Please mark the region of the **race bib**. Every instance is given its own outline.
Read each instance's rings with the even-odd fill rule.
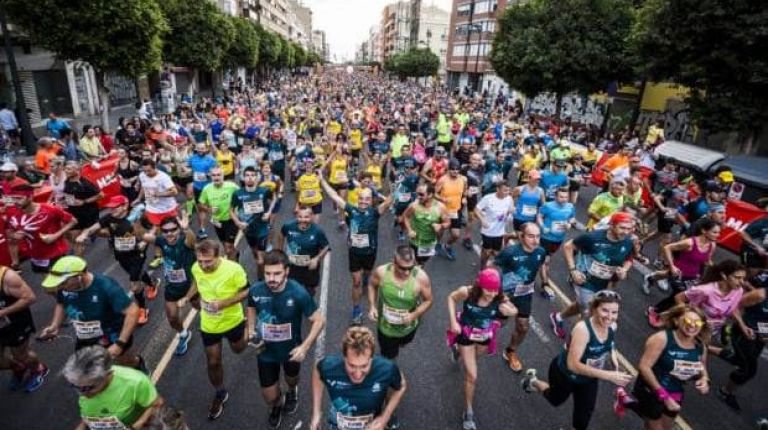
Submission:
[[[247,215],[260,214],[264,212],[264,206],[262,200],[257,200],[253,201],[243,202],[243,209],[245,214]]]
[[[458,212],[449,212],[449,218],[452,219],[458,219],[459,217],[459,216]]]
[[[337,182],[346,182],[347,180],[347,172],[342,170],[336,172],[334,177]]]
[[[269,156],[270,160],[274,161],[278,161],[283,160],[284,156],[285,155],[281,152],[277,151],[273,151],[269,153]]]
[[[128,237],[114,237],[114,247],[116,251],[125,252],[134,250],[136,246],[136,239],[133,235]]]
[[[536,216],[538,212],[538,208],[537,206],[529,205],[523,205],[522,207],[522,211],[521,211],[523,216]]]
[[[373,421],[374,415],[370,414],[358,416],[347,416],[337,412],[336,416],[337,426],[338,430],[361,430],[365,429],[370,422]]]
[[[72,321],[72,324],[75,330],[76,336],[79,339],[90,339],[99,338],[103,336],[103,332],[100,321]]]
[[[214,308],[211,304],[211,303],[205,301],[201,301],[201,308],[210,316],[216,317],[221,315],[221,311],[218,309]]]
[[[669,210],[664,212],[664,218],[668,220],[672,220],[676,218],[676,211],[674,210]]]
[[[382,308],[382,313],[385,319],[389,324],[396,325],[402,325],[406,323],[404,321],[409,312],[404,309],[399,309],[391,307],[383,303]]]
[[[698,376],[702,373],[703,369],[703,364],[699,361],[674,360],[674,366],[670,374],[671,375],[682,381],[686,381]]]
[[[70,194],[64,194],[64,201],[67,206],[74,206],[75,202],[75,198],[74,195]]]
[[[595,260],[591,264],[588,271],[591,275],[596,277],[600,279],[607,280],[611,279],[616,269],[614,266],[610,266],[599,262]]]
[[[303,190],[301,194],[303,199],[311,199],[315,197],[316,195],[316,191],[314,190]]]
[[[170,269],[165,271],[166,279],[168,283],[183,283],[187,281],[186,272],[184,269]]]
[[[479,342],[484,342],[490,339],[492,334],[490,329],[472,328],[470,332],[468,337],[470,341]]]
[[[400,202],[405,203],[409,202],[411,198],[411,194],[409,193],[404,193],[399,196],[399,200]]]
[[[357,248],[366,248],[370,246],[369,235],[367,234],[350,234],[350,238],[351,246]]]
[[[480,191],[478,186],[470,186],[467,191],[469,196],[473,196],[478,194],[479,192]]]
[[[129,180],[123,179],[120,182],[122,187],[124,188],[128,188],[132,186],[131,182]]]
[[[758,336],[764,341],[768,340],[768,322],[758,322],[757,325]],[[1,324],[0,327],[2,327]]]
[[[568,229],[570,223],[567,221],[553,221],[551,227],[552,232],[557,233],[565,233]]]
[[[515,298],[516,297],[524,296],[532,294],[534,291],[535,282],[530,282],[532,283],[518,285],[515,289],[513,294]]]
[[[30,262],[31,262],[33,266],[43,268],[48,268],[50,264],[50,259],[40,259],[30,258]]]
[[[586,361],[587,366],[598,369],[605,369],[608,357],[608,353],[603,353],[600,357],[594,358],[588,358]]]
[[[280,342],[287,341],[292,339],[292,331],[290,323],[281,324],[277,324],[261,323],[261,334],[263,339],[268,342]]]
[[[123,430],[128,428],[115,416],[110,416],[108,417],[82,417],[82,419],[90,430]]]
[[[309,255],[289,255],[289,262],[294,265],[304,267],[309,266],[309,265],[311,258]]]
[[[420,257],[430,257],[435,255],[435,246],[433,245],[428,245],[426,246],[421,246],[417,248],[417,256]]]
[[[193,180],[196,182],[203,182],[207,181],[208,178],[207,173],[203,172],[194,172],[193,175]]]

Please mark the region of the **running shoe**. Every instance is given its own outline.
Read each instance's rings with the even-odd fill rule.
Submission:
[[[758,430],[768,430],[768,418],[759,418],[756,422],[756,424],[758,428]]]
[[[473,243],[470,238],[464,238],[462,242],[462,245],[468,250],[473,250]]]
[[[162,265],[164,261],[163,257],[156,257],[148,264],[149,268],[153,269],[157,268],[161,265]]]
[[[614,392],[615,400],[613,406],[614,411],[619,417],[623,417],[625,414],[627,405],[636,402],[636,399],[626,392],[626,390],[622,387],[617,387]]]
[[[451,261],[455,261],[456,260],[456,256],[455,252],[452,247],[448,246],[445,246],[445,255],[447,259]]]
[[[157,292],[158,288],[157,287],[157,283],[153,284],[155,285],[147,285],[145,288],[145,296],[147,300],[154,300],[157,296]],[[153,282],[155,281],[154,279]]]
[[[659,290],[665,292],[669,290],[669,284],[667,280],[665,279],[661,279],[656,283]]]
[[[137,323],[140,325],[145,325],[148,321],[148,314],[149,314],[148,310],[144,308],[140,308]]]
[[[209,409],[208,420],[214,420],[220,417],[223,411],[225,403],[228,401],[229,396],[227,390],[221,390],[216,392],[216,393]]]
[[[390,418],[386,426],[386,430],[396,430],[400,428],[400,423],[399,418],[395,415],[393,414]]]
[[[565,329],[565,324],[558,312],[551,312],[549,316],[551,324],[552,329],[557,337],[563,339],[566,337],[567,333]]]
[[[197,234],[197,239],[199,240],[203,240],[208,238],[208,234],[207,233],[204,229],[200,229]]]
[[[350,325],[362,325],[363,317],[363,315],[362,308],[358,307],[354,307],[352,312],[352,316],[350,320]]]
[[[189,343],[192,336],[192,332],[188,329],[186,336],[179,334],[179,341],[175,350],[174,354],[177,356],[182,356],[186,354],[188,350]]]
[[[24,389],[25,392],[30,393],[40,388],[45,380],[45,378],[49,373],[49,368],[41,363],[36,371],[32,373]]]
[[[521,382],[521,386],[526,393],[532,393],[536,391],[535,386],[534,388],[533,383],[537,378],[536,373],[536,369],[530,368],[525,371],[525,375]]]
[[[658,270],[662,270],[664,267],[664,261],[660,258],[657,257],[653,262],[653,266]]]
[[[457,363],[458,361],[460,356],[459,351],[457,345],[452,345],[450,348],[450,356],[449,356],[452,363]]]
[[[462,417],[463,421],[463,430],[476,430],[477,428],[474,419],[473,413],[469,412],[464,412]]]
[[[717,390],[718,397],[723,400],[725,404],[731,408],[736,411],[741,411],[741,408],[737,400],[735,394],[726,392],[722,387]]]
[[[435,250],[438,255],[442,256],[447,258],[444,246],[440,243],[438,242],[435,246]]]
[[[647,308],[646,313],[648,324],[653,328],[659,328],[661,325],[661,320],[659,315],[655,308],[656,307],[651,306]]]
[[[510,370],[517,373],[522,372],[523,366],[516,351],[505,350],[502,354],[502,358],[505,360]]]
[[[282,416],[283,406],[285,399],[283,398],[280,405],[271,408],[268,417],[268,425],[270,429],[275,429],[279,428],[282,422]]]
[[[649,295],[650,293],[650,288],[652,281],[651,277],[653,275],[649,274],[643,277],[642,290],[645,295]]]
[[[288,414],[292,414],[296,412],[298,407],[298,389],[297,387],[293,389],[289,389],[286,393],[283,406],[283,410]]]

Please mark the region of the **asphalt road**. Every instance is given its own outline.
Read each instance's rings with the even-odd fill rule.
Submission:
[[[479,256],[458,246],[456,262],[436,257],[425,266],[431,277],[435,299],[434,306],[426,315],[413,343],[402,352],[398,362],[408,381],[408,391],[398,411],[403,429],[460,429],[463,404],[461,367],[449,361],[444,339],[447,322],[446,297],[453,289],[470,282],[478,270]],[[173,357],[164,368],[157,368],[174,337],[164,318],[161,299],[151,302],[149,323],[137,331],[135,343],[159,378],[158,388],[169,404],[184,410],[191,429],[266,428],[267,410],[260,395],[254,351],[250,347],[242,355],[234,355],[225,347],[225,380],[230,393],[230,399],[222,416],[213,423],[205,418],[213,391],[207,381],[203,349],[197,329],[199,323],[196,317],[192,323],[195,333],[188,353],[182,358]],[[569,429],[572,405],[570,401],[558,408],[551,407],[541,396],[524,393],[519,386],[520,376],[509,371],[499,356],[489,356],[480,360],[475,406],[475,415],[479,429]],[[8,372],[0,373],[0,429],[72,429],[78,422],[76,395],[58,374],[73,348],[72,329],[67,327],[60,338],[50,343],[34,343],[33,347],[53,370],[44,386],[33,394],[10,392],[5,388],[10,378]],[[350,314],[349,278],[344,233],[336,228],[336,219],[327,201],[321,223],[328,235],[333,250],[327,262],[328,282],[321,287],[326,289],[328,322],[322,345],[315,349],[302,367],[298,412],[283,421],[282,429],[308,428],[310,412],[310,371],[318,350],[336,354]],[[759,373],[739,394],[743,412],[733,412],[712,393],[703,397],[690,388],[682,415],[689,428],[697,430],[720,429],[752,429],[757,418],[768,414],[766,359],[761,359]],[[644,307],[662,298],[664,293],[654,290],[648,298],[640,291],[641,275],[636,269],[620,287],[623,297],[617,340],[618,349],[633,364],[637,363],[646,337],[651,333],[643,315]],[[525,367],[536,367],[545,376],[550,360],[564,347],[550,330],[547,316],[550,310],[563,305],[562,299],[550,303],[537,294],[534,299],[533,328],[519,351]],[[602,382],[591,429],[642,429],[642,422],[630,412],[622,419],[612,412],[612,387]],[[92,270],[112,276],[127,288],[127,277],[117,265],[103,238],[88,246],[86,256]],[[48,323],[55,301],[43,293],[40,286],[42,277],[27,270],[23,275],[38,294],[38,301],[33,307],[38,331]],[[389,261],[396,243],[391,214],[381,219],[378,264]],[[715,358],[709,362],[713,388],[724,384],[732,367]],[[557,256],[553,265],[553,278],[565,295],[573,299],[573,292],[565,285],[566,272],[562,257]],[[251,278],[255,280],[255,266],[249,251],[241,253],[241,261]],[[582,193],[578,216],[583,220],[586,206],[596,189],[592,188]],[[279,224],[293,204],[293,195],[287,195]],[[647,254],[655,256],[655,243],[647,246]],[[729,258],[730,254],[719,250],[717,258]],[[502,339],[506,342],[510,327],[502,331]]]

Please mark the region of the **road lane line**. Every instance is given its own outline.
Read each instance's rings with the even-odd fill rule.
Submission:
[[[543,343],[549,343],[551,339],[546,333],[539,322],[532,315],[529,317],[530,325],[531,329]]]
[[[322,276],[321,281],[320,288],[319,309],[322,315],[327,318],[327,306],[330,274],[331,252],[328,252],[325,256],[323,262]],[[315,360],[318,361],[324,358],[327,322],[321,331],[315,343]]]

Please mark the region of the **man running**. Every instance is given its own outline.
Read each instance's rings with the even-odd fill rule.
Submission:
[[[194,209],[196,204],[200,204],[199,200],[203,189],[210,183],[209,174],[210,170],[217,165],[217,161],[211,154],[205,142],[196,142],[194,148],[194,152],[188,161],[189,166],[192,172],[192,183],[187,186],[187,212],[191,213]],[[208,237],[205,229],[208,223],[207,216],[207,212],[203,210],[198,210],[198,220],[199,224],[198,239],[204,239]]]
[[[392,360],[396,360],[400,349],[410,343],[414,338],[422,317],[431,307],[433,300],[430,280],[425,271],[417,266],[413,249],[407,245],[400,245],[395,251],[394,262],[377,267],[370,279],[368,286],[369,318],[377,324],[377,334],[381,355]]]
[[[512,219],[512,215],[514,211],[514,203],[510,193],[510,185],[506,182],[502,182],[497,185],[497,189],[495,193],[484,196],[475,209],[475,214],[480,221],[482,226],[481,231],[482,242],[481,261],[481,267],[485,267],[489,259],[501,250],[504,244],[504,240],[506,233],[506,224]]]
[[[416,189],[416,199],[406,210],[403,215],[403,224],[410,240],[410,244],[416,253],[416,258],[419,265],[423,266],[435,253],[435,247],[438,241],[439,234],[445,229],[450,227],[450,217],[444,205],[436,200],[434,195],[435,191],[432,184],[427,183],[418,185]]]
[[[296,219],[286,222],[281,228],[277,248],[287,253],[289,261],[289,278],[294,279],[306,288],[313,297],[317,287],[320,283],[320,264],[325,255],[330,251],[329,243],[326,235],[320,226],[312,222],[313,216],[312,209],[301,205],[296,212]]]
[[[104,193],[100,191],[98,187],[90,181],[80,176],[80,170],[81,166],[78,162],[70,161],[65,164],[64,170],[67,178],[64,187],[64,199],[67,206],[67,211],[77,219],[77,223],[73,228],[69,230],[70,240],[74,240],[80,232],[92,226],[98,222],[99,218],[99,212],[98,201],[104,198]],[[75,243],[73,247],[76,255],[82,256],[84,248],[82,243]]]
[[[463,215],[463,210],[467,203],[467,198],[468,182],[466,177],[460,174],[461,165],[457,159],[451,159],[448,168],[448,175],[444,175],[437,183],[435,187],[436,194],[438,198],[444,205],[450,219],[450,235],[446,244],[438,242],[437,247],[437,251],[448,259],[452,261],[456,259],[456,255],[452,245],[459,239],[464,222]]]
[[[232,196],[240,187],[231,181],[225,181],[221,167],[212,167],[210,171],[211,183],[205,186],[202,191],[199,198],[199,202],[204,211],[209,211],[218,239],[222,242],[226,258],[233,261],[237,261],[237,252],[235,248],[235,241],[238,231],[238,227],[231,218],[230,209],[232,202]]]
[[[263,279],[264,273],[264,257],[268,244],[269,231],[271,227],[270,218],[275,207],[276,199],[269,187],[259,187],[257,182],[258,174],[255,167],[249,166],[244,169],[243,176],[243,188],[237,189],[233,195],[230,210],[230,217],[237,227],[244,232],[245,239],[251,249],[256,262],[258,279]]]
[[[269,428],[276,429],[281,425],[283,411],[289,414],[295,413],[298,407],[298,398],[297,389],[299,381],[300,364],[304,359],[320,333],[325,323],[325,317],[318,309],[314,300],[305,289],[297,282],[288,278],[288,258],[282,251],[276,250],[266,254],[264,258],[264,281],[255,283],[248,291],[248,328],[258,334],[257,338],[265,342],[265,349],[257,356],[258,372],[263,397],[270,409],[268,420]],[[307,339],[302,339],[301,331],[303,317],[312,323]],[[289,390],[282,396],[279,383],[281,367]]]
[[[549,267],[552,256],[557,252],[565,239],[567,232],[577,221],[575,217],[576,212],[574,206],[569,200],[569,188],[560,188],[556,193],[555,200],[544,204],[539,211],[537,218],[537,223],[540,227],[542,232],[541,239],[541,245],[545,250],[547,255],[541,270],[541,276],[544,288],[551,287],[550,282],[550,272]],[[551,292],[545,290],[549,296]]]
[[[144,160],[142,163],[142,171],[139,175],[139,181],[141,185],[141,189],[137,198],[134,203],[138,203],[142,201],[142,196],[146,203],[145,216],[151,225],[156,226],[164,219],[168,217],[175,217],[178,212],[178,205],[175,196],[179,193],[171,177],[166,173],[158,170],[154,160]]]

